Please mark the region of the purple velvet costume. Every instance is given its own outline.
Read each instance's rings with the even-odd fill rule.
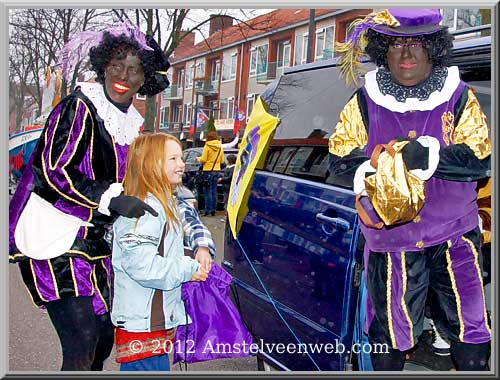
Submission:
[[[426,181],[425,193],[426,201],[417,218],[413,222],[378,229],[370,228],[361,223],[360,227],[366,240],[365,249],[365,269],[368,274],[368,260],[370,254],[386,254],[391,256],[391,268],[390,317],[393,330],[393,345],[403,351],[412,347],[417,340],[416,329],[412,325],[410,315],[404,308],[410,309],[410,304],[402,305],[404,295],[407,272],[403,271],[401,257],[403,252],[423,251],[427,248],[450,241],[449,256],[450,263],[448,271],[454,285],[462,334],[460,340],[464,342],[477,344],[490,341],[490,329],[486,320],[486,314],[481,312],[485,307],[482,292],[482,284],[477,262],[477,252],[463,241],[462,235],[478,227],[477,182],[473,181],[466,182],[450,181],[433,177]],[[363,90],[366,101],[366,109],[369,116],[368,137],[365,156],[370,157],[376,144],[385,143],[395,138],[411,134],[415,136],[432,136],[438,139],[442,149],[449,144],[444,139],[443,115],[454,115],[458,118],[459,113],[455,107],[463,93],[467,91],[466,85],[461,80],[449,100],[429,110],[394,112],[378,104],[371,99],[365,87]],[[374,318],[374,309],[369,297],[367,297],[367,317],[365,323],[366,333]],[[379,219],[373,208],[368,208],[368,213],[373,220]]]
[[[113,222],[112,217],[101,214],[96,210],[101,196],[111,183],[120,182],[124,176],[128,146],[117,144],[107,131],[92,102],[80,91],[75,91],[59,103],[50,114],[38,145],[26,168],[10,203],[9,214],[9,258],[11,262],[19,262],[22,277],[36,306],[68,296],[92,296],[95,314],[103,314],[110,310],[110,261],[111,249],[104,239],[107,225]],[[34,260],[25,256],[17,249],[14,239],[14,233],[18,219],[32,191],[51,203],[58,209],[92,223],[94,227],[81,227],[71,249],[66,253],[51,260]]]

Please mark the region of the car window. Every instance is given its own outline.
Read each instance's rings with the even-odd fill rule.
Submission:
[[[274,166],[276,163],[279,157],[281,151],[277,149],[274,149],[269,151],[267,156],[265,168],[266,171],[273,171]]]
[[[196,159],[196,158],[201,156],[201,152],[195,151],[190,151],[192,152],[188,152],[185,157],[185,163],[188,164],[195,164],[199,162]]]
[[[287,167],[289,161],[293,154],[297,151],[297,147],[290,147],[288,148],[284,148],[281,153],[277,161],[273,171],[277,173],[284,173]]]

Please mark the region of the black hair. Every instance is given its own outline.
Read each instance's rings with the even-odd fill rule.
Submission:
[[[414,39],[422,42],[423,45],[427,50],[429,58],[429,62],[434,66],[447,66],[450,59],[453,37],[446,28],[431,34],[412,37]],[[365,52],[376,65],[380,67],[387,67],[388,65],[386,56],[390,45],[397,37],[383,34],[370,29],[369,29],[366,36],[368,40],[368,43],[365,49]]]
[[[229,164],[235,164],[237,159],[237,156],[233,154],[229,154],[226,159]]]
[[[163,66],[167,65],[168,70],[168,61],[164,57],[164,62],[160,62],[158,59],[159,52],[146,50],[142,48],[136,40],[124,35],[114,36],[106,31],[103,34],[103,38],[100,44],[91,48],[89,52],[89,56],[92,70],[97,74],[97,83],[105,84],[105,68],[113,58],[124,59],[129,51],[140,59],[144,73],[144,83],[137,92],[141,95],[154,95],[158,93],[168,86],[168,81],[165,75],[160,75],[156,73],[157,69],[166,71]],[[159,83],[163,80],[167,84]],[[149,43],[152,38],[148,38],[148,45]]]

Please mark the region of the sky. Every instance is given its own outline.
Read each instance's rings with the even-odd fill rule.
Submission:
[[[211,14],[224,14],[232,16],[236,19],[240,21],[245,21],[266,13],[273,11],[275,9],[192,9],[188,15],[188,19],[185,25],[188,27],[192,27],[196,25],[202,20],[207,18]],[[195,43],[201,42],[203,39],[203,35],[199,31],[195,31]],[[208,33],[209,24],[207,23],[201,28],[206,37]],[[233,21],[233,24],[236,24],[236,21]]]

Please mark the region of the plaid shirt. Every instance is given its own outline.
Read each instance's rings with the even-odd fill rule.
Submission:
[[[214,260],[216,253],[216,247],[210,232],[201,221],[198,212],[182,198],[177,197],[184,231],[184,246],[190,248],[195,254],[198,247],[208,247],[210,254]]]

